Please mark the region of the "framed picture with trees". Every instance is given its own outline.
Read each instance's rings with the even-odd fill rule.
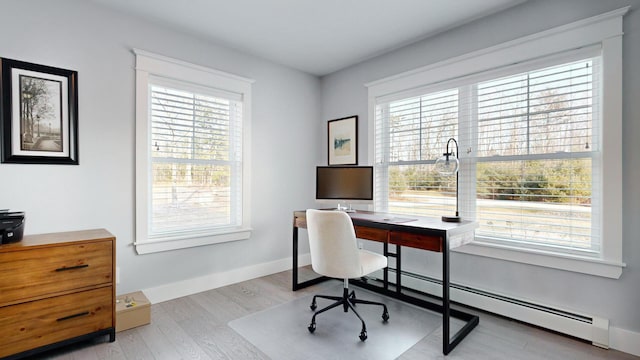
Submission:
[[[2,58],[1,64],[0,106],[1,152],[2,163],[63,164],[78,165],[78,106],[77,75],[76,71]]]

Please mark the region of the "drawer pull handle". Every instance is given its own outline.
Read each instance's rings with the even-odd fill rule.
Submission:
[[[90,312],[87,311],[83,312],[75,314],[60,318],[59,318],[55,320],[59,322],[72,319],[78,317],[84,316],[90,314],[88,313]]]
[[[56,272],[72,270],[89,267],[89,265],[87,264],[82,264],[84,265],[80,265],[68,267],[64,267],[55,269]]]

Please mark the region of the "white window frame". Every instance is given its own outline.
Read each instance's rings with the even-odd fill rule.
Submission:
[[[145,254],[239,240],[248,239],[251,234],[251,220],[250,211],[251,207],[250,178],[251,160],[250,156],[251,132],[251,92],[253,80],[160,55],[137,49],[133,49],[136,59],[136,238],[134,244],[138,254]],[[242,97],[243,128],[242,149],[242,225],[237,227],[199,232],[195,231],[182,234],[160,237],[150,237],[149,224],[150,219],[151,143],[151,128],[149,90],[150,80],[153,76],[238,94]]]
[[[584,47],[600,46],[602,55],[601,116],[603,120],[602,133],[602,212],[602,248],[597,258],[532,249],[521,248],[476,240],[470,244],[454,249],[458,252],[541,266],[612,278],[619,278],[625,265],[622,260],[622,165],[620,160],[622,155],[622,19],[629,7],[620,9],[484,49],[366,84],[368,88],[369,130],[369,157],[375,160],[375,106],[380,99],[399,98],[415,95],[417,89],[437,88],[440,84],[486,72]]]

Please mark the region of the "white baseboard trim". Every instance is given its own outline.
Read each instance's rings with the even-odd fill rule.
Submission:
[[[591,341],[594,346],[613,349],[640,357],[640,332],[635,332],[610,326],[610,320],[588,315],[592,319],[592,323],[588,324],[557,316],[553,314],[531,309],[485,296],[456,288],[451,288],[450,294],[453,301],[521,321],[557,331],[569,335]],[[408,276],[403,276],[403,285],[441,297],[441,286],[430,282],[421,280]]]
[[[637,356],[640,356],[640,332],[635,332],[619,328],[614,327],[610,327],[610,348],[611,348],[627,353]]]
[[[217,273],[214,273],[199,277],[180,281],[142,290],[152,304],[158,303],[229,285],[245,281],[283,271],[292,269],[292,257],[282,259]],[[299,255],[299,266],[305,266],[310,264],[310,254]]]
[[[496,314],[528,323],[590,341],[596,345],[605,348],[609,348],[609,320],[585,314],[570,313],[563,309],[555,309],[543,304],[537,304],[520,299],[460,284],[450,287],[450,296],[452,301]],[[404,286],[438,296],[442,296],[442,288],[440,284],[425,278],[420,278],[403,274],[402,279]],[[565,317],[564,313],[571,315]]]

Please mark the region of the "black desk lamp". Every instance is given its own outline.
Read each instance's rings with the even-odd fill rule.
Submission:
[[[449,222],[460,222],[461,220],[458,209],[458,172],[459,168],[458,149],[458,143],[454,138],[450,138],[447,142],[446,151],[443,156],[437,159],[435,163],[435,170],[439,173],[443,175],[451,175],[456,174],[456,207],[455,216],[442,216],[442,221]],[[449,146],[452,141],[455,145],[455,153],[451,150],[450,152]]]

